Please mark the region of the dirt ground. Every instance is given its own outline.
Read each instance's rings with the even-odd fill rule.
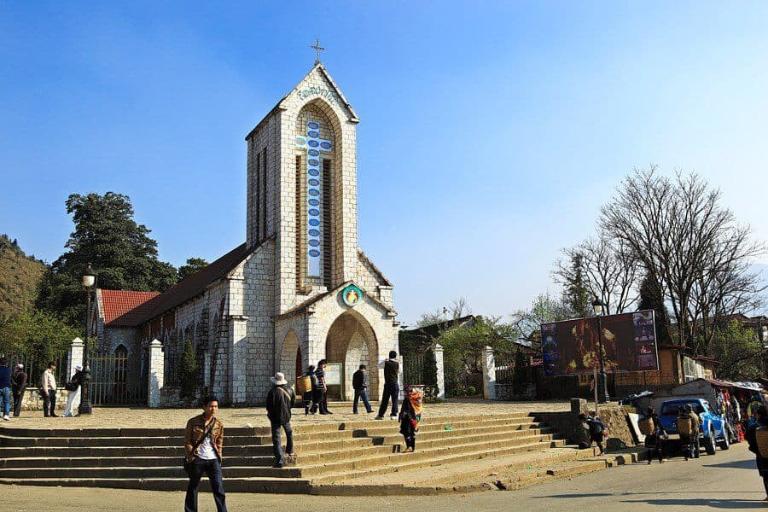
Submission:
[[[475,512],[521,510],[528,512],[576,511],[580,512],[623,511],[641,512],[653,510],[684,511],[688,512],[724,510],[766,509],[762,484],[755,467],[754,458],[743,443],[728,451],[686,462],[678,457],[660,465],[635,464],[517,491],[490,491],[474,494],[415,497],[334,497],[293,495],[228,494],[227,499],[229,512],[265,510],[287,511],[310,510],[321,512],[368,512],[388,510],[417,510],[421,512],[471,510]],[[180,492],[156,492],[125,490],[23,487],[17,486],[0,487],[3,511],[26,512],[43,509],[49,512],[96,512],[179,511],[183,509],[184,494]],[[210,493],[201,493],[199,511],[213,512],[215,508]]]
[[[47,428],[74,428],[97,427],[122,428],[129,427],[168,428],[178,427],[182,428],[190,417],[199,413],[200,409],[152,409],[144,408],[95,408],[92,415],[72,418],[44,418],[41,411],[24,411],[21,417],[0,423],[0,427]],[[490,402],[478,400],[453,400],[437,404],[425,404],[423,416],[476,415],[521,411],[562,411],[569,410],[570,406],[568,402]],[[266,409],[262,408],[221,408],[219,416],[227,427],[253,426],[269,426],[266,414]],[[319,415],[305,416],[302,409],[294,409],[293,423],[295,427],[307,423],[350,421],[372,419],[376,413],[368,415],[364,413],[357,415],[351,414],[351,404],[340,404],[330,408],[334,414],[325,416]],[[365,411],[361,405],[360,410]]]

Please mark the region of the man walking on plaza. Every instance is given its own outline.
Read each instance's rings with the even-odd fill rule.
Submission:
[[[353,375],[352,383],[354,391],[353,410],[353,414],[358,414],[358,403],[361,398],[362,400],[367,412],[371,413],[372,409],[367,396],[367,391],[369,384],[368,375],[366,365],[361,364],[358,370]]]
[[[12,378],[12,389],[14,405],[13,406],[13,416],[16,417],[20,416],[21,408],[23,401],[28,379],[28,375],[24,370],[24,364],[18,363]]]
[[[396,359],[398,354],[394,351],[390,351],[388,359],[384,363],[384,384],[381,402],[376,420],[382,420],[386,411],[390,398],[392,402],[391,419],[397,419],[398,415],[398,406],[399,386],[398,382],[399,370],[399,363]]]
[[[44,417],[58,417],[55,413],[56,397],[56,392],[57,386],[54,371],[55,373],[56,366],[54,362],[49,362],[48,367],[42,374],[40,392],[43,398],[44,404]]]
[[[223,423],[216,416],[218,412],[218,400],[214,397],[210,397],[205,400],[203,413],[190,419],[186,425],[184,446],[186,455],[184,467],[189,477],[189,481],[185,501],[185,512],[196,512],[198,503],[197,497],[200,480],[205,473],[208,477],[216,506],[218,512],[226,512],[225,495],[221,466],[223,445],[224,429]]]
[[[10,421],[11,399],[11,382],[12,378],[11,369],[8,365],[6,358],[2,357],[0,360],[0,404],[2,404],[2,419],[6,421]]]
[[[271,379],[273,386],[267,396],[266,400],[267,414],[270,421],[274,456],[275,460],[273,467],[280,468],[285,465],[285,455],[282,449],[281,440],[281,428],[285,430],[286,438],[286,448],[287,456],[291,461],[295,456],[293,449],[293,443],[292,430],[290,422],[291,418],[291,410],[295,402],[295,393],[288,385],[283,373],[279,372]]]

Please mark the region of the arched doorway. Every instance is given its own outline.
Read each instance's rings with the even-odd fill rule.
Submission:
[[[291,330],[286,336],[283,343],[278,371],[282,372],[290,385],[294,385],[296,376],[302,372],[301,365],[301,356],[299,340],[295,332]]]
[[[334,369],[338,369],[339,377],[339,384],[329,384],[329,397],[336,399],[353,400],[354,392],[352,386],[352,376],[362,363],[367,366],[369,378],[369,397],[372,398],[378,395],[378,349],[376,337],[369,323],[360,315],[353,311],[348,311],[338,317],[330,327],[326,340],[326,358],[332,374]]]

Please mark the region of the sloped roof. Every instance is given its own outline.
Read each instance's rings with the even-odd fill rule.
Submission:
[[[141,312],[136,314],[133,326],[138,326],[199,295],[212,283],[224,277],[239,264],[254,250],[259,246],[248,248],[247,243],[243,243],[202,269],[186,278],[150,301]]]
[[[100,292],[105,325],[112,326],[130,326],[135,325],[136,319],[148,308],[147,304],[154,298],[158,296],[160,292],[155,292],[119,290],[111,290],[101,289]]]

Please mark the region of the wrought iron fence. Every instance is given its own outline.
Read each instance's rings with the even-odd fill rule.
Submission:
[[[43,372],[47,369],[49,360],[42,361],[29,354],[20,353],[16,354],[0,354],[6,358],[10,367],[13,369],[19,363],[24,364],[24,369],[28,376],[27,385],[28,388],[35,388],[40,386]],[[62,387],[69,377],[67,373],[68,365],[68,350],[59,354],[52,360],[57,367],[54,373],[57,384]]]
[[[93,405],[105,406],[137,405],[146,403],[146,393],[147,387],[140,378],[142,372],[142,368],[131,368],[129,359],[126,352],[117,351],[113,354],[96,354],[91,357],[89,363],[91,374],[89,390],[89,396]],[[135,374],[135,378],[131,378],[131,373]]]

